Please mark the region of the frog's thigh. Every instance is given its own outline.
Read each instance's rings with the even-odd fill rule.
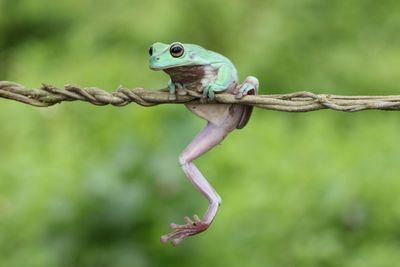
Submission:
[[[222,125],[230,115],[230,109],[232,105],[233,104],[202,104],[188,103],[186,104],[185,104],[188,109],[198,116],[216,125]]]
[[[233,70],[230,66],[226,65],[224,65],[219,68],[216,80],[212,83],[211,82],[210,86],[213,91],[221,91],[225,90],[230,86],[233,81],[233,75],[232,77]]]

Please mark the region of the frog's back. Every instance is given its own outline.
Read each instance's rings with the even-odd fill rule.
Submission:
[[[209,50],[206,49],[198,45],[192,44],[185,44],[185,45],[189,50],[190,52],[194,51],[194,52],[198,58],[205,62],[208,62],[208,64],[225,64],[229,65],[233,68],[235,69],[235,68],[232,62],[226,57],[216,52]]]

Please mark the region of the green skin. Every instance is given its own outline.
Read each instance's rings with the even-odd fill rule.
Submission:
[[[205,49],[197,45],[176,43],[169,45],[161,43],[154,43],[150,49],[150,68],[154,70],[162,70],[169,74],[171,78],[168,84],[171,98],[176,98],[176,93],[185,94],[187,89],[196,89],[200,87],[203,93],[203,99],[213,100],[215,93],[225,91],[235,94],[238,99],[247,94],[257,94],[258,88],[258,80],[251,76],[247,77],[242,85],[238,85],[238,79],[235,67],[227,58],[219,54]],[[232,131],[237,128],[244,128],[251,114],[252,107],[234,104],[209,104],[187,103],[187,108],[200,117],[208,121],[207,125],[184,150],[179,157],[179,162],[184,172],[193,185],[206,197],[209,203],[207,211],[201,220],[196,214],[191,218],[185,217],[186,225],[171,224],[172,232],[160,237],[163,243],[170,241],[175,246],[188,237],[204,231],[209,227],[215,217],[222,199],[194,164],[193,161],[220,143]],[[179,53],[173,52],[173,48],[179,46]]]
[[[184,53],[179,57],[173,57],[170,52],[171,45],[160,43],[156,43],[151,46],[153,51],[150,60],[150,68],[154,70],[166,70],[181,67],[185,67],[186,71],[192,66],[202,66],[202,73],[196,73],[203,78],[197,82],[202,84],[204,96],[209,98],[209,100],[213,100],[216,92],[220,92],[225,90],[231,86],[238,83],[238,75],[235,67],[229,59],[213,51],[207,50],[200,46],[192,44],[181,44],[184,48]],[[185,83],[191,83],[191,81],[175,81],[173,75],[168,85],[171,96],[175,94],[177,88],[184,87]]]

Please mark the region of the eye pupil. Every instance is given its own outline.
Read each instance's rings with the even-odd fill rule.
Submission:
[[[181,44],[173,44],[170,48],[170,54],[174,57],[178,57],[182,56],[184,52],[184,48],[183,47]]]
[[[152,56],[153,52],[153,48],[152,45],[149,49],[149,51],[148,51],[150,56]]]
[[[177,46],[173,47],[171,49],[172,54],[173,53],[180,53],[182,49],[181,47]]]

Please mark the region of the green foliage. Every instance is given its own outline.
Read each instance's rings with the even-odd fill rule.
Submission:
[[[196,162],[223,198],[223,205],[213,226],[206,233],[185,241],[176,250],[160,244],[157,238],[168,231],[168,222],[182,223],[184,215],[200,214],[206,209],[206,201],[192,187],[178,166],[177,156],[204,124],[181,106],[163,106],[147,108],[132,105],[124,108],[96,107],[81,103],[65,103],[55,107],[40,109],[9,101],[0,100],[0,266],[12,267],[29,266],[223,266],[341,266],[345,267],[396,266],[400,260],[400,214],[398,157],[400,149],[396,142],[400,128],[400,118],[397,112],[363,112],[354,114],[323,111],[304,114],[291,114],[256,110],[250,124],[243,130],[232,133],[223,144]],[[114,89],[119,85],[158,88],[166,85],[167,75],[148,70],[147,49],[154,41],[196,43],[226,55],[237,65],[242,79],[247,75],[256,75],[261,81],[261,93],[277,93],[307,90],[336,94],[399,94],[400,44],[399,1],[321,1],[315,0],[285,1],[177,1],[90,1],[0,0],[0,80],[13,80],[29,86],[38,86],[42,82],[58,85],[73,83]]]

